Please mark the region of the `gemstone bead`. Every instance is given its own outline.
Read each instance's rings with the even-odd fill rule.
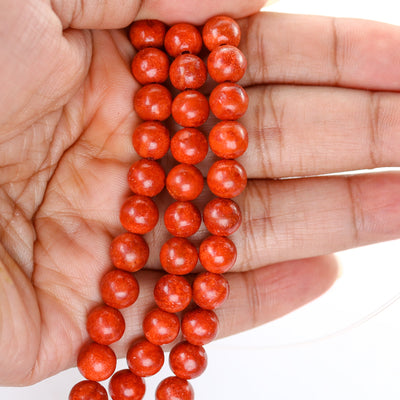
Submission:
[[[194,400],[194,392],[191,384],[186,380],[176,377],[169,377],[160,382],[156,390],[156,400]]]
[[[106,391],[104,387],[97,382],[93,381],[89,381],[85,380],[87,381],[82,381],[76,384],[72,389],[69,396],[69,400],[107,400],[108,396]]]
[[[169,72],[170,79],[173,86],[178,89],[182,91],[188,89],[198,89],[203,86],[206,81],[207,77],[207,70],[205,65],[203,61],[198,57],[192,54],[182,54],[177,57],[171,64]]]
[[[144,234],[149,232],[154,228],[158,221],[159,215],[158,208],[151,198],[139,195],[133,195],[127,199],[121,208],[120,215],[120,222],[125,229],[133,233],[140,234]]]
[[[168,273],[178,275],[185,275],[191,273],[197,264],[198,258],[198,254],[195,247],[188,239],[184,238],[175,237],[168,240],[162,247],[160,253],[160,260],[163,267]]]
[[[207,155],[208,149],[208,143],[206,138],[203,133],[198,130],[194,128],[183,128],[177,132],[172,138],[171,143],[171,152],[173,156],[177,161],[181,163],[192,164],[196,164],[204,160]]]
[[[170,116],[171,112],[172,97],[167,88],[159,84],[150,84],[143,87],[137,91],[134,97],[134,108],[139,117],[144,120],[155,120],[162,121],[166,119]]]
[[[154,290],[154,298],[157,305],[162,310],[172,313],[183,311],[187,307],[191,300],[192,296],[192,292],[191,287],[187,280],[184,277],[170,274],[167,274],[160,278],[156,284]]]
[[[229,283],[222,275],[216,274],[209,272],[205,272],[196,276],[196,277],[193,283],[193,299],[196,304],[200,307],[204,309],[212,310],[217,308],[225,302],[229,295]]]
[[[133,59],[131,66],[132,73],[135,78],[140,84],[144,85],[152,83],[162,83],[167,80],[169,71],[169,63],[168,56],[162,51],[156,48],[145,48],[137,53]]]
[[[207,203],[204,209],[204,223],[209,232],[213,235],[222,236],[228,236],[234,233],[240,226],[242,219],[240,208],[233,200],[222,198],[216,198]]]
[[[156,308],[147,313],[143,321],[143,328],[144,334],[147,340],[154,344],[159,345],[169,344],[175,340],[179,333],[180,329],[180,323],[179,318],[175,314],[167,312],[158,308]]]
[[[164,363],[164,353],[161,347],[152,343],[145,339],[141,339],[133,344],[129,349],[127,353],[127,363],[130,370],[135,374],[140,377],[146,377],[154,375],[161,369]]]
[[[241,37],[241,33],[240,28],[236,21],[231,18],[227,16],[216,16],[209,19],[206,23],[202,31],[203,40],[206,47],[211,51],[217,47],[223,45],[227,45],[238,46],[240,42]]]
[[[164,216],[164,222],[167,229],[173,236],[182,237],[189,237],[197,232],[201,224],[201,214],[197,207],[190,202],[185,202],[177,201],[170,205],[166,210]]]
[[[219,327],[219,321],[217,315],[213,311],[197,308],[196,309],[186,312],[182,319],[182,333],[184,338],[190,343],[199,346],[207,344],[214,340],[217,336]]]
[[[184,127],[199,127],[207,121],[209,114],[209,105],[206,97],[200,92],[193,90],[188,90],[178,94],[172,102],[172,115],[175,121],[180,125]]]
[[[128,183],[130,188],[134,193],[145,196],[154,197],[162,191],[165,185],[165,173],[163,169],[156,161],[144,159],[140,159],[131,166],[128,173]]]
[[[167,32],[165,38],[164,45],[167,52],[171,57],[176,57],[183,53],[190,53],[196,55],[201,51],[202,45],[202,38],[199,32],[196,27],[190,24],[186,23],[179,23],[172,26]]]
[[[193,200],[199,196],[203,189],[204,185],[204,179],[201,172],[194,166],[189,164],[179,164],[171,169],[167,177],[166,186],[169,193],[175,200],[184,201],[188,201]]]
[[[160,48],[163,47],[166,32],[166,28],[165,24],[160,21],[156,20],[141,20],[133,23],[130,29],[129,36],[132,44],[138,51],[148,47]]]
[[[230,239],[222,236],[211,236],[202,241],[199,251],[199,255],[200,261],[204,268],[209,271],[218,274],[226,272],[236,263],[237,253],[236,247]]]
[[[144,396],[146,387],[143,378],[139,377],[131,372],[130,370],[126,369],[118,372],[114,374],[109,383],[109,391],[110,395],[113,400],[141,400]]]

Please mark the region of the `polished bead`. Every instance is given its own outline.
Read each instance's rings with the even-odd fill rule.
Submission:
[[[209,142],[211,150],[219,157],[226,159],[233,159],[239,157],[247,150],[248,144],[248,133],[244,126],[237,121],[221,121],[212,128],[209,135]]]
[[[172,313],[183,311],[187,307],[191,300],[192,296],[192,292],[191,287],[187,280],[184,277],[170,274],[166,274],[159,279],[154,288],[154,298],[157,305],[162,310]]]
[[[147,313],[143,321],[143,331],[145,336],[147,340],[154,344],[159,345],[163,345],[168,344],[174,341],[177,337],[179,333],[180,329],[180,322],[178,316],[172,313],[167,312],[158,308],[156,308]]]
[[[154,228],[158,221],[159,215],[158,208],[152,199],[148,197],[139,195],[133,195],[127,199],[121,208],[120,215],[120,221],[123,227],[132,233],[143,234],[150,232]]]
[[[196,276],[196,277],[193,283],[193,300],[200,308],[212,310],[217,308],[225,302],[229,295],[229,283],[222,275],[209,272],[205,272]]]
[[[131,42],[135,49],[139,51],[144,48],[150,47],[159,48],[163,47],[166,31],[166,27],[164,23],[160,21],[156,20],[141,20],[133,23],[131,26],[129,34]]]
[[[207,184],[212,193],[219,197],[230,198],[238,196],[245,189],[247,182],[247,175],[245,170],[242,165],[235,160],[217,160],[210,168],[207,177]]]
[[[200,261],[204,268],[209,271],[218,274],[226,272],[236,263],[237,253],[236,247],[230,239],[222,236],[211,236],[202,241],[199,250],[199,255]]]
[[[194,392],[192,386],[188,381],[174,376],[175,377],[169,377],[160,382],[156,390],[156,400],[194,400]]]
[[[146,389],[144,379],[134,374],[130,370],[127,369],[116,372],[112,377],[109,383],[109,391],[110,395],[113,400],[139,400],[143,399]]]
[[[248,107],[249,99],[245,90],[239,85],[235,83],[227,82],[219,84],[211,93],[209,99],[211,111],[218,119],[225,120],[236,120],[244,115]]]
[[[156,345],[145,339],[141,339],[134,343],[129,349],[127,353],[127,362],[128,366],[131,371],[138,376],[142,377],[146,377],[154,375],[161,369],[164,363],[164,353],[162,349],[159,345]]]
[[[128,307],[135,303],[139,294],[139,285],[135,277],[131,273],[116,269],[105,274],[101,280],[100,284],[100,288],[103,301],[109,306],[119,309]]]
[[[76,384],[72,389],[69,395],[69,400],[107,400],[108,396],[106,391],[104,387],[97,382],[93,381],[89,381],[85,380],[87,381],[82,381]]]
[[[190,343],[199,346],[207,344],[214,340],[217,336],[219,327],[219,321],[217,315],[213,311],[199,308],[196,308],[185,313],[182,319],[182,333],[184,338]]]
[[[173,236],[182,237],[189,237],[197,232],[201,224],[201,214],[197,207],[190,202],[183,202],[177,201],[170,205],[166,210],[164,216],[164,222],[167,229]]]
[[[183,379],[192,379],[201,375],[207,367],[207,356],[203,347],[194,345],[186,341],[179,343],[170,351],[169,362],[171,369],[176,376]]]
[[[234,233],[240,226],[242,219],[240,208],[233,200],[222,198],[216,198],[207,203],[204,209],[204,223],[209,232],[214,235],[221,236],[228,236]]]
[[[198,130],[194,128],[183,128],[174,135],[171,140],[171,152],[173,156],[177,161],[181,163],[192,164],[196,164],[204,160],[207,155],[208,149],[208,143],[206,138],[203,133]]]
[[[154,197],[162,191],[165,185],[165,173],[162,167],[154,160],[140,159],[131,166],[128,172],[128,183],[130,188],[134,193],[145,196]]]
[[[170,117],[172,100],[171,94],[167,88],[159,84],[150,84],[143,87],[137,91],[134,97],[134,108],[140,118],[144,120],[155,120],[162,121]]]
[[[194,166],[189,164],[179,164],[170,170],[166,182],[166,187],[169,193],[175,200],[184,201],[188,201],[193,200],[199,196],[203,189],[204,185],[204,179],[201,172]]]
[[[116,357],[112,349],[107,346],[92,342],[84,346],[79,353],[77,361],[77,366],[82,375],[88,380],[97,381],[107,380],[113,373],[116,367]]]
[[[158,121],[147,121],[137,126],[132,137],[132,141],[134,148],[139,155],[144,158],[155,159],[160,159],[165,156],[169,149],[170,141],[170,137],[168,129]]]
[[[166,50],[171,57],[176,57],[183,53],[197,54],[201,51],[202,47],[202,38],[197,28],[194,26],[187,23],[179,23],[172,26],[167,32],[165,38],[164,45]]]
[[[184,238],[175,237],[168,240],[162,247],[160,253],[160,260],[163,267],[168,273],[178,275],[185,275],[191,273],[197,264],[198,258],[198,254],[196,248],[188,239]]]
[[[86,325],[88,333],[92,340],[100,344],[109,345],[116,342],[122,337],[125,330],[125,322],[123,316],[117,309],[104,305],[99,305],[92,310],[88,315]]]
[[[137,53],[133,59],[131,66],[132,73],[135,78],[140,84],[144,85],[152,83],[162,83],[167,80],[169,72],[169,63],[168,56],[162,51],[156,48],[145,48]]]
[[[227,45],[238,46],[240,42],[241,37],[241,33],[240,28],[236,21],[231,18],[227,16],[216,16],[209,19],[206,23],[202,31],[203,40],[206,47],[211,51],[217,47],[223,45]]]
[[[170,79],[173,86],[179,90],[194,89],[198,89],[203,86],[206,81],[207,77],[207,70],[205,65],[203,61],[198,57],[192,54],[182,54],[177,57],[171,64],[169,72]]]
[[[172,115],[175,121],[180,125],[184,127],[199,127],[207,121],[209,114],[209,105],[206,97],[200,92],[193,90],[188,90],[178,94],[172,102]]]

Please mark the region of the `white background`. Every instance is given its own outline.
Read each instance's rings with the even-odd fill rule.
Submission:
[[[284,400],[288,399],[305,400],[353,400],[400,399],[400,301],[396,301],[400,288],[400,265],[399,258],[400,240],[339,253],[343,267],[343,274],[331,291],[314,302],[287,316],[264,326],[208,345],[209,366],[206,372],[193,382],[197,400],[247,399],[252,400]],[[382,0],[378,2],[365,0],[337,0],[329,2],[318,0],[282,0],[269,7],[269,10],[286,12],[359,17],[400,24],[400,18],[395,0]],[[74,368],[29,388],[0,388],[0,400],[42,400],[67,399],[71,386],[82,378]],[[162,377],[170,374],[166,367],[159,376],[148,380],[146,400],[154,399],[154,388]]]

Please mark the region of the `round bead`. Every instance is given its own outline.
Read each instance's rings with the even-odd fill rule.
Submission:
[[[128,173],[128,183],[130,188],[134,193],[145,196],[154,197],[162,191],[165,185],[165,173],[163,169],[156,161],[144,159],[140,159],[131,166]]]
[[[160,382],[156,390],[156,400],[194,400],[194,392],[191,384],[186,380],[176,377],[169,377]]]
[[[78,356],[77,362],[77,366],[82,375],[88,380],[97,381],[107,380],[113,373],[116,367],[116,357],[113,351],[110,347],[96,343],[89,343],[82,348]]]
[[[166,210],[164,216],[164,222],[167,229],[173,236],[182,237],[189,237],[197,232],[201,224],[201,214],[197,207],[190,202],[183,202],[177,201],[169,206]]]
[[[248,107],[249,99],[245,90],[239,85],[235,83],[228,82],[219,84],[211,93],[209,100],[211,109],[213,113],[218,119],[225,120],[236,120],[244,115]]]
[[[171,57],[176,57],[183,53],[187,52],[193,54],[197,54],[201,51],[202,45],[202,39],[200,34],[196,27],[187,23],[180,23],[172,26],[167,32],[165,38],[164,45],[167,52]]]
[[[144,334],[147,340],[154,344],[159,345],[169,344],[175,340],[179,333],[180,329],[180,323],[179,318],[175,314],[167,312],[158,308],[157,308],[150,311],[145,317],[143,321],[143,328]]]
[[[108,396],[106,391],[104,387],[97,382],[91,381],[82,381],[76,384],[72,389],[69,396],[69,400],[107,400]]]
[[[227,45],[238,46],[240,42],[241,37],[241,33],[240,28],[236,21],[231,18],[227,16],[216,16],[209,19],[206,23],[202,31],[203,39],[205,46],[211,51],[217,47],[223,45]]]
[[[169,74],[172,85],[177,89],[182,91],[186,89],[198,89],[203,86],[206,81],[207,77],[207,70],[205,65],[203,61],[198,57],[192,54],[182,54],[177,57],[172,63],[170,67]]]
[[[217,198],[212,200],[205,206],[203,218],[204,218],[204,223],[209,232],[213,235],[222,236],[228,236],[234,233],[240,226],[242,219],[240,208],[233,200],[222,198]]]
[[[155,159],[161,159],[168,152],[170,143],[170,138],[168,129],[158,121],[148,121],[139,125],[135,130],[132,137],[132,141],[134,148],[139,155],[144,158]]]
[[[188,201],[193,200],[199,196],[203,189],[204,185],[204,179],[201,172],[194,166],[189,164],[179,164],[171,169],[167,177],[166,186],[169,193],[175,200],[184,201]]]
[[[237,253],[236,247],[230,239],[220,236],[211,236],[202,241],[199,251],[199,255],[200,261],[204,268],[209,271],[218,274],[226,272],[236,263]]]
[[[131,233],[123,233],[113,239],[110,246],[110,257],[112,262],[115,267],[131,272],[135,272],[143,268],[147,261],[149,256],[149,248],[146,242],[141,236]]]
[[[139,377],[131,372],[131,371],[127,369],[125,370],[121,370],[114,374],[109,383],[109,391],[110,395],[113,400],[140,400],[144,397],[145,391],[145,384],[143,378]]]
[[[211,150],[219,157],[226,159],[233,159],[239,157],[247,150],[248,144],[248,134],[243,125],[236,121],[221,121],[212,128],[209,135],[209,142]]]
[[[114,270],[105,274],[101,280],[100,284],[100,288],[103,301],[109,306],[119,309],[128,307],[135,303],[139,294],[139,285],[135,277],[128,272],[119,270]]]
[[[155,120],[162,121],[166,119],[170,116],[171,112],[172,97],[167,88],[159,84],[150,84],[143,87],[137,91],[134,97],[134,108],[140,118],[144,120]]]
[[[161,347],[152,343],[145,339],[143,339],[134,343],[129,349],[127,353],[127,363],[129,368],[132,372],[138,376],[142,377],[146,377],[154,375],[161,369],[164,363],[164,353]]]
[[[134,47],[138,51],[148,47],[160,48],[163,47],[166,32],[166,28],[165,24],[160,21],[156,20],[142,20],[132,23],[129,34],[131,42]]]
[[[184,338],[190,343],[199,346],[207,344],[214,340],[217,337],[219,325],[219,321],[217,315],[213,311],[197,308],[196,309],[186,312],[182,319],[182,333]]]
[[[160,278],[156,284],[154,290],[154,298],[156,303],[159,308],[170,313],[174,313],[182,311],[189,305],[192,297],[192,292],[191,287],[187,280],[184,277],[170,274],[167,274]]]
[[[207,155],[208,149],[208,143],[206,138],[203,133],[198,130],[194,128],[183,128],[177,132],[172,138],[171,143],[171,152],[173,156],[177,161],[181,163],[192,164],[196,164],[204,160]]]
[[[151,198],[139,195],[133,195],[127,199],[121,208],[120,215],[120,222],[125,229],[133,233],[140,234],[144,234],[149,232],[154,228],[158,221],[159,215],[158,208]]]
[[[172,102],[172,115],[175,121],[180,125],[184,127],[199,127],[207,121],[209,114],[209,105],[206,97],[198,91],[192,90],[188,90],[178,94]]]
[[[86,328],[87,326],[87,331],[92,340],[100,344],[109,345],[116,342],[122,337],[125,330],[125,321],[120,311],[111,307],[104,305],[100,305],[95,308],[88,314]]]
[[[168,77],[169,65],[168,56],[162,51],[156,48],[145,48],[137,53],[133,59],[131,67],[132,73],[135,78],[140,84],[144,85],[152,83],[162,83],[166,81]]]
[[[230,198],[238,196],[245,188],[247,183],[247,175],[245,170],[241,164],[234,160],[218,160],[210,167],[207,177],[207,184],[212,193],[219,197]]]
[[[185,275],[191,273],[197,264],[198,258],[198,254],[195,247],[188,239],[184,238],[175,237],[168,240],[162,247],[160,253],[160,260],[163,267],[168,273],[178,275]]]
[[[176,376],[183,379],[192,379],[201,375],[207,367],[207,356],[203,347],[194,345],[185,341],[179,343],[170,351],[169,362],[171,369]]]
[[[196,277],[193,283],[193,299],[196,304],[200,307],[204,309],[212,310],[217,308],[225,302],[229,295],[229,283],[222,275],[216,274],[209,272],[205,272],[196,276]]]

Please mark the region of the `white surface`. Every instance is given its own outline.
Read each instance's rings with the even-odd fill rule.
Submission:
[[[400,347],[399,343],[400,331],[399,315],[400,311],[400,301],[395,302],[372,318],[360,325],[356,323],[396,297],[400,291],[400,265],[399,258],[400,240],[339,253],[343,268],[343,275],[329,292],[313,303],[279,320],[245,333],[208,345],[209,366],[205,374],[193,382],[197,400],[215,399],[284,400],[294,398],[298,400],[345,400],[356,399],[371,400],[382,399],[389,400],[400,399]],[[341,0],[330,2],[310,0],[282,0],[269,8],[274,11],[360,17],[400,24],[395,1],[381,0],[377,5],[375,1]],[[27,388],[0,388],[0,400],[41,400],[66,399],[71,386],[81,378],[76,370],[70,370],[37,385]],[[154,399],[154,389],[161,376],[149,380],[146,400]],[[162,375],[168,375],[166,368]]]

